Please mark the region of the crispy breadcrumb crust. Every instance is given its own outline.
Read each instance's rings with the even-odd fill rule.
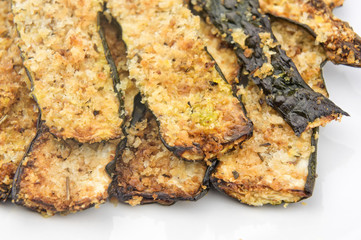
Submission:
[[[27,77],[23,68],[19,50],[17,46],[17,36],[15,28],[12,22],[12,15],[10,12],[10,1],[5,1],[1,0],[0,3],[0,87],[0,178],[0,201],[6,200],[10,193],[15,172],[22,158],[36,133],[36,127],[38,116],[38,110],[35,103],[30,96],[30,92],[27,87],[26,82]]]
[[[153,202],[165,204],[179,200],[196,200],[204,195],[208,191],[207,165],[203,162],[190,162],[179,159],[163,145],[158,133],[159,129],[155,118],[148,110],[144,119],[132,126],[127,131],[127,143],[116,161],[116,164],[113,181],[110,188],[110,195],[133,206],[135,205]]]
[[[114,88],[111,69],[108,63],[99,33],[99,27],[97,21],[98,12],[102,11],[104,1],[98,0],[87,1],[79,0],[70,1],[66,0],[55,1],[51,0],[37,0],[33,1],[19,0],[13,0],[11,6],[15,16],[14,21],[20,34],[22,41],[20,45],[24,59],[24,65],[28,69],[32,84],[32,92],[41,108],[42,118],[53,134],[64,139],[72,138],[80,142],[98,142],[104,140],[113,139],[122,136],[121,126],[123,121],[120,116],[120,101]]]
[[[291,128],[276,111],[266,104],[264,94],[251,80],[246,87],[241,87],[238,92],[241,96],[250,119],[254,122],[254,130],[253,137],[244,143],[234,151],[218,156],[219,162],[211,178],[213,186],[230,196],[246,204],[257,206],[265,204],[279,204],[283,202],[295,202],[312,194],[313,183],[315,175],[314,168],[315,154],[315,146],[311,139],[315,136],[313,130],[307,130],[299,137],[295,136]],[[272,29],[282,47],[293,60],[305,81],[316,91],[328,96],[322,77],[321,66],[326,59],[325,53],[322,47],[316,44],[314,38],[305,30],[285,21],[275,21],[272,25]],[[235,66],[236,57],[233,53],[234,57],[228,56],[229,66]],[[208,48],[213,55],[217,55],[217,48]],[[207,35],[213,41],[218,35]]]
[[[276,16],[289,19],[297,23],[304,25],[314,32],[316,40],[322,44],[326,51],[328,59],[337,64],[343,64],[357,67],[361,67],[361,38],[353,30],[348,23],[342,21],[332,14],[332,10],[323,0],[313,0],[309,1],[301,0],[290,0],[286,1],[282,0],[260,0],[260,6],[263,12]],[[340,4],[343,2],[336,2],[336,4]]]
[[[329,8],[333,9],[339,7],[341,7],[343,5],[344,1],[345,0],[324,0],[324,1],[328,6]]]
[[[183,0],[169,0],[121,1],[109,0],[107,7],[122,27],[123,39],[127,45],[128,57],[128,65],[131,78],[136,79],[136,83],[150,109],[155,115],[160,126],[160,133],[165,145],[178,156],[188,160],[212,159],[217,153],[226,151],[238,143],[243,141],[250,135],[252,128],[250,121],[246,118],[240,103],[232,94],[231,86],[224,81],[216,68],[215,63],[204,48],[205,44],[199,35],[199,18],[192,15],[189,9],[183,6]]]
[[[18,96],[19,90],[21,86],[20,81],[20,76],[18,73],[19,68],[22,64],[18,48],[14,42],[17,35],[13,25],[13,16],[10,10],[10,2],[7,0],[1,0],[0,3],[0,123],[7,113],[11,108],[11,105],[15,102]]]
[[[39,212],[44,215],[50,216],[59,213],[63,214],[76,212],[102,203],[106,201],[108,197],[108,187],[111,181],[105,170],[105,166],[115,157],[116,152],[117,140],[114,141],[88,144],[79,143],[72,140],[64,140],[58,139],[51,134],[47,128],[42,127],[39,131],[30,149],[19,168],[16,174],[12,195],[15,203]]]

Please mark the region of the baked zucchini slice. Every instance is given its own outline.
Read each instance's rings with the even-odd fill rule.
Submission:
[[[92,206],[101,204],[107,200],[108,196],[108,187],[111,181],[110,177],[105,170],[106,165],[114,159],[118,140],[90,144],[77,142],[73,140],[63,140],[56,137],[50,133],[47,127],[42,126],[39,130],[27,154],[16,172],[12,193],[12,198],[15,203],[36,211],[46,216],[51,216],[57,213],[65,214],[75,212],[86,209]]]
[[[239,90],[249,116],[254,123],[254,136],[234,151],[218,156],[219,162],[211,176],[212,185],[229,196],[249,205],[260,206],[264,204],[279,204],[283,202],[297,202],[312,195],[316,174],[316,147],[318,136],[318,128],[307,130],[299,137],[295,136],[291,128],[281,116],[281,115],[265,103],[265,94],[251,81],[245,81],[245,86],[241,86]],[[328,96],[323,79],[321,68],[327,57],[323,48],[315,43],[315,39],[304,29],[288,22],[277,20],[272,23],[272,29],[282,47],[293,60],[305,80],[313,89],[326,97]]]
[[[273,35],[268,17],[261,14],[258,10],[259,6],[257,0],[247,0],[243,1],[229,0],[222,1],[210,0],[199,0],[195,1],[191,1],[194,12],[201,14],[203,18],[213,23],[227,42],[234,46],[236,53],[244,68],[243,74],[248,74],[250,78],[261,88],[266,96],[266,103],[277,110],[291,127],[298,137],[305,130],[324,125],[333,120],[348,114],[328,99],[321,94],[315,92],[305,83],[291,59],[286,55]]]
[[[194,12],[201,14],[203,18],[211,22],[220,32],[223,38],[234,47],[237,56],[242,63],[244,69],[243,74],[247,75],[251,79],[261,88],[266,96],[266,100],[267,104],[276,109],[299,137],[305,130],[324,125],[332,120],[341,118],[343,114],[348,116],[348,114],[337,106],[327,98],[320,94],[314,91],[305,83],[291,59],[286,55],[273,35],[268,17],[260,14],[258,10],[259,6],[257,0],[247,0],[243,1],[229,0],[222,1],[212,0],[198,0],[196,1],[191,1]]]
[[[247,118],[239,101],[232,93],[231,86],[223,80],[220,71],[211,56],[207,53],[204,42],[199,36],[199,18],[192,15],[181,0],[170,1],[152,0],[121,1],[109,0],[107,6],[111,13],[121,25],[123,38],[127,47],[128,61],[130,77],[135,79],[144,100],[158,121],[160,133],[163,143],[177,156],[187,160],[208,160],[214,158],[218,153],[226,151],[250,136],[252,129],[252,124]]]
[[[20,57],[20,52],[16,44],[17,40],[16,30],[12,21],[13,20],[10,7],[10,2],[2,0],[0,2],[0,202],[5,201],[10,193],[14,175],[17,168],[22,158],[36,133],[36,127],[38,116],[38,111],[35,102],[31,99],[29,91],[26,84],[26,75],[22,65],[22,61]]]
[[[56,1],[34,0],[12,0],[12,7],[15,22],[22,41],[20,46],[24,60],[24,64],[28,71],[29,77],[32,83],[32,92],[41,110],[42,118],[52,134],[64,139],[73,139],[77,141],[90,143],[122,137],[122,126],[124,114],[122,100],[122,94],[115,86],[120,83],[118,76],[107,50],[106,43],[99,33],[99,18],[98,13],[103,10],[103,0],[91,0],[87,1],[79,0],[72,1],[62,0]]]
[[[100,30],[101,34],[105,37],[109,51],[110,56],[113,60],[117,70],[120,81],[116,86],[117,89],[125,93],[123,99],[124,105],[125,125],[130,123],[131,118],[134,107],[134,100],[135,96],[139,93],[139,91],[135,84],[135,81],[129,77],[129,73],[127,65],[126,48],[121,36],[121,29],[119,25],[116,20],[111,17],[106,11],[104,14],[100,14]]]
[[[209,188],[209,175],[213,165],[209,167],[203,162],[195,162],[185,161],[177,157],[163,145],[159,135],[159,131],[156,119],[150,111],[146,109],[146,106],[140,103],[140,94],[136,99],[134,114],[132,124],[127,130],[127,141],[122,144],[119,151],[121,152],[115,162],[108,166],[109,171],[113,177],[109,190],[109,196],[134,206],[135,205],[149,203],[159,203],[164,205],[168,205],[180,200],[189,200],[193,201],[197,200],[206,194]]]
[[[263,12],[274,15],[275,16],[289,19],[310,29],[316,37],[316,40],[322,44],[326,50],[327,56],[333,63],[361,67],[361,38],[353,30],[348,23],[342,21],[332,14],[332,10],[323,0],[311,0],[313,1],[299,0],[284,1],[282,0],[260,0],[260,5]],[[335,4],[339,4],[337,0]]]

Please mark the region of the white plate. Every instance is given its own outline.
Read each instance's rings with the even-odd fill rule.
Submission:
[[[218,239],[233,240],[307,240],[361,240],[361,80],[361,70],[344,66],[338,66],[328,63],[324,69],[324,74],[331,99],[352,115],[343,119],[342,123],[332,123],[321,130],[318,149],[318,176],[313,196],[309,199],[304,201],[305,205],[300,203],[290,204],[286,209],[282,206],[250,207],[239,203],[213,191],[197,202],[182,202],[169,207],[154,205],[131,207],[121,204],[115,207],[111,204],[102,205],[99,209],[91,209],[64,217],[58,216],[46,219],[21,207],[14,206],[8,203],[0,205],[0,239],[35,239],[39,240],[102,239],[128,239],[177,239],[182,240],[186,239],[213,240]],[[337,16],[349,22],[356,32],[361,33],[361,0],[346,0],[344,7],[334,10]]]

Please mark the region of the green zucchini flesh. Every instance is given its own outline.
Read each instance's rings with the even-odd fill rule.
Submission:
[[[119,156],[111,168],[110,172],[113,177],[112,183],[109,189],[109,196],[134,206],[139,204],[152,203],[159,203],[164,205],[168,205],[180,200],[188,200],[193,201],[197,200],[206,194],[209,188],[209,174],[213,166],[209,167],[203,162],[191,162],[182,160],[177,157],[163,145],[159,135],[159,129],[155,118],[149,110],[141,103],[139,94],[136,99],[134,114],[132,124],[127,130],[127,140],[121,147]]]
[[[199,18],[194,17],[181,0],[170,1],[152,0],[121,1],[109,0],[107,6],[111,13],[118,21],[122,29],[123,39],[127,47],[128,65],[131,78],[134,78],[144,100],[158,121],[162,142],[177,156],[187,160],[209,160],[214,158],[218,153],[226,151],[249,137],[252,130],[252,124],[247,118],[237,98],[233,96],[231,86],[224,81],[212,57],[207,53],[204,42],[199,36]]]
[[[342,64],[357,67],[361,67],[361,37],[355,33],[348,23],[344,22],[336,17],[332,13],[332,7],[341,5],[343,1],[315,1],[293,0],[289,1],[273,0],[260,0],[260,5],[263,12],[279,17],[285,18],[302,25],[311,30],[316,37],[317,41],[323,45],[327,53],[329,60],[336,64]]]
[[[35,135],[38,116],[38,112],[35,102],[29,97],[30,92],[27,87],[26,81],[27,77],[23,68],[19,50],[17,46],[17,35],[15,27],[12,21],[13,19],[10,6],[10,1],[6,0],[1,0],[0,3],[0,98],[0,202],[5,201],[8,197],[10,193],[14,175],[17,168],[22,158]]]
[[[20,46],[25,66],[32,84],[32,92],[41,110],[43,120],[53,134],[64,139],[75,139],[76,141],[92,143],[121,137],[124,114],[122,100],[122,92],[117,90],[116,85],[120,83],[115,66],[108,54],[109,50],[99,29],[99,20],[98,13],[102,11],[104,2],[100,0],[84,1],[80,0],[70,1],[63,0],[57,1],[50,1],[38,0],[34,1],[24,0],[12,0],[12,9],[16,26],[22,40]]]
[[[254,122],[254,129],[253,136],[234,151],[217,156],[219,161],[214,171],[211,175],[211,183],[218,190],[243,203],[255,206],[260,206],[264,204],[279,204],[283,202],[296,202],[311,196],[316,176],[316,145],[318,137],[318,128],[307,130],[299,137],[295,136],[292,129],[281,116],[281,115],[265,103],[266,96],[252,81],[246,82],[244,86],[240,86],[238,92],[240,93],[249,117]],[[322,75],[321,67],[326,59],[326,54],[322,47],[315,44],[315,39],[306,30],[295,25],[281,20],[275,20],[272,24],[273,31],[282,47],[293,60],[306,82],[316,91],[328,97]],[[234,67],[234,72],[238,67],[234,64],[237,58],[234,53],[224,59],[224,63]],[[216,31],[207,30],[205,36],[214,42],[218,35],[211,35]],[[208,47],[209,51],[214,55],[218,55],[217,52],[224,49]],[[217,42],[221,42],[219,36]],[[230,71],[232,72],[232,67],[229,67]]]
[[[237,56],[242,63],[244,69],[243,74],[246,75],[256,83],[263,91],[266,96],[266,103],[279,112],[285,120],[292,128],[298,137],[306,130],[322,125],[348,114],[337,106],[327,98],[320,94],[314,91],[305,83],[291,59],[286,55],[273,35],[272,32],[269,19],[258,11],[259,6],[257,0],[247,0],[243,1],[229,0],[222,1],[212,0],[200,0],[196,1],[191,1],[194,12],[200,14],[205,19],[213,23],[220,32],[226,41],[234,47]]]

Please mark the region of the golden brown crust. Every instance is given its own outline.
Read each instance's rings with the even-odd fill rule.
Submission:
[[[241,87],[238,92],[241,96],[250,118],[254,123],[253,137],[244,143],[234,151],[218,156],[219,162],[211,178],[213,185],[227,194],[247,204],[257,206],[265,204],[279,204],[283,201],[290,202],[295,202],[309,195],[305,188],[308,175],[309,160],[315,149],[311,142],[312,130],[307,130],[299,137],[295,136],[291,128],[276,111],[266,104],[265,96],[257,86],[251,82],[245,87]],[[320,66],[326,58],[323,48],[316,44],[314,38],[305,30],[285,21],[277,21],[272,24],[273,32],[288,56],[292,58],[304,80],[316,91],[328,96],[324,85]],[[215,55],[218,53],[210,51]]]
[[[361,39],[352,29],[347,23],[342,21],[333,15],[330,7],[322,0],[313,0],[309,1],[301,0],[293,0],[289,1],[277,0],[260,0],[260,6],[263,12],[271,14],[279,17],[286,18],[306,26],[314,32],[316,36],[316,40],[323,45],[327,53],[328,59],[337,64],[342,64],[361,67]]]
[[[112,191],[120,201],[127,202],[132,206],[152,202],[158,202],[163,204],[165,200],[168,205],[170,201],[183,200],[193,200],[207,188],[203,183],[207,168],[206,164],[202,162],[190,162],[184,161],[178,158],[163,145],[158,133],[158,127],[154,116],[148,111],[144,119],[128,129],[128,138],[126,146],[119,157],[116,162],[115,177],[111,187]]]
[[[216,69],[215,64],[204,48],[205,44],[199,36],[199,18],[192,15],[190,11],[184,6],[182,0],[162,1],[158,0],[134,1],[116,1],[110,0],[107,6],[122,26],[124,40],[127,46],[128,54],[128,64],[131,78],[136,79],[136,83],[149,107],[156,117],[160,125],[160,132],[165,144],[179,156],[189,160],[212,159],[217,153],[225,151],[237,143],[244,141],[248,136],[252,129],[250,122],[246,117],[238,100],[232,95],[231,86],[225,83]]]
[[[0,90],[0,126],[0,201],[5,200],[10,192],[15,172],[30,143],[36,134],[36,125],[38,117],[38,111],[35,102],[31,99],[29,91],[26,84],[26,75],[21,63],[20,52],[16,44],[17,40],[17,36],[15,28],[12,22],[12,16],[10,12],[10,1],[0,1],[0,28],[4,27],[0,32],[0,59]],[[5,98],[3,94],[5,92],[9,93]]]
[[[35,139],[29,152],[22,163],[16,175],[15,189],[13,191],[13,198],[16,203],[35,210],[45,215],[53,215],[56,213],[70,213],[86,209],[94,205],[100,204],[106,201],[108,194],[107,190],[110,183],[110,178],[106,172],[104,167],[115,157],[117,142],[87,144],[83,144],[70,140],[60,140],[55,137],[44,127],[39,130],[37,138]]]
[[[324,1],[328,6],[331,9],[338,8],[336,7],[341,7],[343,5],[344,1],[345,0],[324,0]]]
[[[0,121],[6,114],[10,109],[11,105],[15,102],[18,95],[18,91],[20,87],[20,77],[15,69],[22,65],[20,55],[18,50],[16,44],[14,44],[16,36],[16,31],[14,31],[12,22],[13,16],[10,10],[10,4],[8,0],[1,0],[0,3]]]
[[[113,81],[111,77],[111,70],[106,58],[100,36],[98,32],[97,18],[98,12],[102,10],[103,1],[99,0],[84,1],[80,0],[70,1],[66,0],[54,1],[37,0],[33,1],[19,0],[14,0],[12,7],[15,16],[14,20],[22,40],[20,45],[25,59],[24,64],[30,72],[33,86],[33,92],[42,111],[42,118],[52,133],[64,139],[73,138],[81,142],[97,142],[122,136],[121,126],[122,122],[119,111],[120,103],[113,86]]]

